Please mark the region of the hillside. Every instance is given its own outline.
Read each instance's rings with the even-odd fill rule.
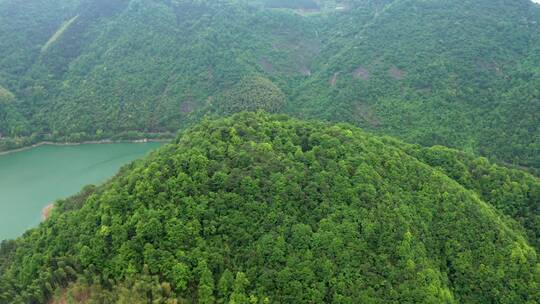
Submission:
[[[300,69],[310,64],[310,58],[318,47],[309,21],[290,14],[255,9],[238,3],[233,5],[227,1],[81,1],[68,17],[58,16],[49,33],[41,35],[42,41],[32,41],[33,45],[43,44],[32,51],[18,63],[9,59],[0,69],[9,71],[7,64],[21,65],[34,61],[26,70],[5,76],[12,82],[25,85],[20,91],[22,102],[21,108],[28,108],[35,127],[25,132],[41,132],[50,137],[72,140],[75,135],[82,137],[111,136],[122,132],[135,131],[143,133],[174,132],[215,108],[211,102],[247,77],[271,77],[263,74],[276,72],[281,85],[301,77]],[[19,3],[20,10],[32,4]],[[24,16],[33,19],[32,10]],[[9,23],[14,21],[6,16],[4,21]],[[302,46],[311,47],[312,51],[304,50]],[[13,33],[18,25],[12,25]],[[1,4],[9,5],[10,1]],[[0,47],[8,51],[8,47]]]
[[[16,107],[16,100],[14,95],[8,90],[0,86],[0,141],[4,136],[8,136],[11,134],[16,133],[29,127],[27,123],[24,118],[18,111]]]
[[[0,149],[4,150],[42,140],[75,141],[116,137],[143,137],[164,136],[195,123],[207,114],[227,114],[238,107],[226,108],[219,102],[234,93],[238,101],[258,94],[247,89],[233,92],[249,82],[264,83],[286,99],[278,111],[302,118],[312,118],[351,123],[378,133],[396,136],[408,142],[429,146],[439,144],[465,150],[503,162],[529,168],[533,173],[540,168],[539,94],[540,76],[540,6],[527,0],[424,1],[414,0],[299,0],[291,1],[269,0],[248,1],[242,0],[201,1],[189,0],[31,0],[0,0],[0,85],[14,93],[16,100],[12,122],[19,127],[0,127],[5,138],[0,141]]]
[[[335,18],[328,30],[329,46],[317,59],[317,67],[312,79],[298,89],[297,103],[291,105],[289,111],[305,117],[323,117],[336,121],[347,121],[381,133],[397,136],[408,141],[425,145],[437,144],[456,147],[509,162],[537,168],[540,160],[540,102],[538,93],[540,24],[539,6],[528,1],[467,1],[428,1],[402,0],[378,7],[359,6],[350,12],[351,17],[367,21],[360,27],[345,23],[339,18]]]
[[[43,303],[47,300],[110,303],[317,303],[491,303],[540,303],[540,265],[538,259],[538,204],[540,197],[540,181],[526,173],[503,168],[461,152],[441,147],[425,148],[406,144],[388,137],[380,138],[346,124],[335,125],[297,120],[282,116],[244,113],[220,120],[206,120],[184,132],[173,142],[149,156],[126,167],[111,181],[100,187],[89,187],[73,198],[58,202],[49,219],[17,240],[4,242],[0,249],[0,303]]]

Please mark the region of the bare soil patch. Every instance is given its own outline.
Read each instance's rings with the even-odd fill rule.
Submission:
[[[48,205],[42,209],[42,218],[43,220],[47,220],[49,218],[54,207],[54,204],[52,203]]]
[[[191,103],[192,102],[186,102],[182,104],[181,104],[180,108],[180,112],[183,114],[188,114],[192,112],[193,111],[193,107]]]
[[[264,58],[260,60],[260,64],[263,69],[264,72],[268,73],[272,73],[274,72],[274,68],[273,65],[266,59]]]
[[[479,72],[487,72],[491,74],[501,75],[502,71],[498,64],[497,64],[493,62],[488,62],[481,60],[477,60],[476,63],[476,71]]]
[[[360,66],[354,70],[352,74],[354,79],[369,80],[371,75],[367,69],[361,66]]]
[[[300,74],[304,76],[310,76],[311,74],[311,70],[307,67],[308,66],[302,65],[299,70]]]
[[[379,118],[378,118],[370,105],[363,103],[358,103],[356,106],[356,113],[361,120],[365,122],[369,125],[374,128],[378,128],[380,126],[381,122]]]
[[[406,72],[402,70],[401,70],[394,66],[395,67],[390,68],[388,72],[391,77],[395,79],[400,80],[404,79],[406,75]]]
[[[334,74],[330,81],[330,84],[333,88],[336,85],[337,81],[337,79],[340,73],[338,72],[334,73]]]
[[[66,304],[74,302],[77,303],[88,303],[92,295],[92,292],[90,288],[77,285],[70,285],[68,288],[62,289],[60,295],[52,298],[49,302],[49,304]]]

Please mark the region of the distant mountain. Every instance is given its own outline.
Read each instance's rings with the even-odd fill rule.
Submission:
[[[538,92],[540,59],[540,8],[529,1],[430,1],[400,0],[377,6],[380,1],[365,1],[345,15],[351,18],[348,24],[342,14],[327,28],[328,46],[318,57],[314,75],[298,89],[289,112],[306,117],[323,117],[338,121],[345,120],[384,134],[391,134],[412,142],[428,145],[438,144],[466,149],[503,160],[537,168],[540,164],[540,101]],[[359,25],[355,20],[364,20]]]
[[[334,125],[296,120],[287,117],[245,113],[221,120],[207,120],[180,134],[176,140],[145,159],[125,167],[114,179],[100,187],[89,187],[75,197],[58,202],[49,219],[17,240],[4,242],[0,248],[0,303],[270,303],[540,303],[540,267],[538,256],[540,181],[524,172],[503,168],[461,152],[442,147],[424,148],[387,137],[376,137],[347,124]]]
[[[74,141],[125,136],[144,137],[173,132],[197,122],[206,114],[225,114],[219,102],[249,78],[271,83],[286,96],[280,111],[299,117],[346,121],[379,133],[397,136],[409,142],[430,145],[438,144],[459,148],[505,162],[536,170],[540,169],[540,105],[538,89],[540,82],[540,7],[527,0],[424,1],[414,0],[283,1],[271,0],[246,1],[134,0],[5,0],[0,2],[0,84],[15,94],[18,127],[2,128],[6,138],[0,142],[1,150],[45,139]],[[243,90],[247,97],[256,94]]]

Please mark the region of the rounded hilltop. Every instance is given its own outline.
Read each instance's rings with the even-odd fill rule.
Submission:
[[[494,168],[488,163],[464,158],[450,149],[427,149],[372,135],[350,125],[300,121],[281,115],[273,116],[261,113],[241,113],[228,118],[204,121],[180,134],[178,138],[143,160],[128,165],[112,180],[103,186],[90,188],[70,199],[58,202],[49,219],[17,240],[2,243],[0,254],[0,303],[39,303],[68,301],[112,303],[287,303],[538,303],[540,276],[536,248],[530,245],[526,231],[518,223],[523,214],[514,218],[511,207],[532,194],[511,200],[501,209],[489,195],[489,187],[499,187],[495,179],[488,181],[493,172],[504,173],[509,181],[522,179],[529,189],[538,189],[537,179],[523,173],[512,175],[509,169]],[[474,188],[472,169],[483,170],[483,192]]]

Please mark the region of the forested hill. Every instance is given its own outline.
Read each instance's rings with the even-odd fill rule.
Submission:
[[[404,144],[392,138],[379,138],[346,124],[307,123],[282,116],[243,113],[226,119],[206,120],[181,134],[176,140],[145,159],[127,166],[113,179],[101,187],[89,187],[75,197],[58,202],[49,219],[17,240],[4,242],[0,248],[0,303],[149,303],[530,303],[540,303],[540,268],[538,253],[540,181],[523,172],[502,168],[466,154],[440,147],[426,148]]]
[[[540,84],[540,6],[527,0],[430,0],[292,0],[221,0],[217,1],[173,0],[2,0],[0,4],[0,86],[12,95],[10,104],[0,100],[0,149],[8,149],[42,140],[78,141],[101,138],[166,136],[197,121],[206,114],[220,115],[251,108],[248,103],[273,104],[266,110],[291,114],[297,117],[345,121],[379,133],[397,136],[409,142],[428,146],[438,144],[459,148],[505,162],[535,169],[540,168],[540,105],[538,88]]]

